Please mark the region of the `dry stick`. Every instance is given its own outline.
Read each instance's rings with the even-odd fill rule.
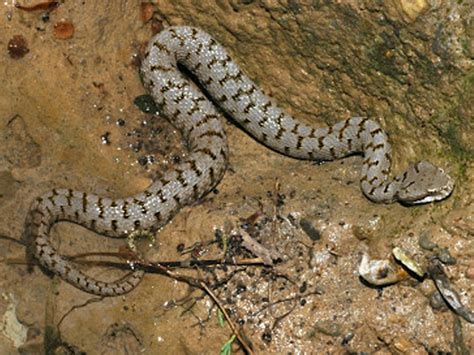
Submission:
[[[198,259],[179,261],[167,261],[149,262],[138,260],[130,260],[131,263],[94,260],[75,260],[75,262],[82,264],[90,264],[98,266],[107,266],[130,269],[130,263],[132,264],[134,268],[141,268],[149,272],[159,272],[164,268],[193,268],[197,266],[227,265],[230,266],[255,266],[257,265],[266,266],[265,262],[260,258],[247,258],[230,261],[223,261],[220,259]],[[86,253],[88,254],[83,254],[72,257],[71,259],[76,259],[81,257],[94,255],[96,253]],[[107,253],[107,256],[114,256],[113,253]],[[105,255],[100,252],[95,255]]]
[[[58,330],[63,322],[69,314],[71,314],[74,310],[82,308],[94,303],[102,301],[104,299],[104,295],[100,297],[95,297],[87,299],[85,302],[73,306],[66,312],[63,315],[60,319],[56,326]]]
[[[243,228],[239,228],[238,232],[242,238],[242,246],[248,250],[254,255],[258,257],[263,261],[265,265],[269,266],[273,266],[273,260],[281,259],[282,256],[273,248],[268,248],[264,246],[251,237]]]
[[[279,212],[278,204],[278,200],[280,192],[280,183],[278,179],[276,179],[274,189],[273,211],[273,215],[271,227],[272,233],[271,232],[272,238],[272,242],[276,245],[275,237],[273,236],[277,235],[278,239],[276,240],[281,240],[280,229],[277,223],[277,219]],[[273,303],[272,291],[273,289],[273,281],[271,277],[268,283],[269,285],[267,293],[270,303]],[[272,314],[272,307],[270,307],[270,311]]]
[[[229,325],[243,347],[247,352],[248,354],[253,355],[254,353],[253,351],[247,343],[242,337],[232,321],[230,317],[225,309],[222,305],[217,297],[207,286],[204,282],[200,281],[200,284],[201,288],[205,290],[217,305],[224,315]]]
[[[140,267],[149,272],[158,272],[167,267],[184,268],[189,268],[197,266],[227,265],[230,266],[265,266],[264,261],[260,258],[246,258],[232,261],[222,261],[222,259],[209,259],[177,261],[149,262],[138,261],[132,260],[134,267]],[[115,267],[121,269],[130,269],[130,264],[123,262],[104,261],[98,260],[75,260],[83,257],[92,256],[107,256],[123,258],[125,256],[121,253],[116,253],[93,252],[89,253],[78,254],[71,256],[67,256],[65,257],[77,263],[87,265]],[[13,258],[5,259],[7,264],[27,264],[24,259]]]
[[[227,262],[220,260],[193,260],[182,262],[169,262],[151,263],[137,262],[133,264],[135,265],[151,271],[163,273],[170,277],[179,281],[182,281],[199,288],[203,290],[212,298],[224,315],[229,325],[244,349],[248,354],[253,355],[254,353],[252,349],[242,337],[225,309],[220,302],[217,297],[207,286],[203,281],[186,276],[174,273],[166,269],[166,267],[189,267],[207,264],[208,265],[217,265],[221,264],[232,265],[265,265],[265,262],[260,258],[250,258],[231,262]],[[83,260],[77,262],[84,264],[93,264],[97,266],[114,266],[118,268],[130,268],[129,263],[124,263],[105,261],[97,261]],[[104,255],[118,257],[124,257],[123,253],[86,253],[69,257],[71,259],[75,259],[81,257],[95,255]],[[67,312],[62,318],[59,325],[63,320],[70,312]],[[77,307],[73,307],[70,311],[74,310],[76,308],[84,306],[84,305],[80,305]],[[20,263],[13,260],[9,263]],[[86,305],[90,302],[88,300],[85,305]],[[92,302],[96,301],[92,298]]]
[[[278,226],[277,221],[278,216],[279,212],[278,200],[280,193],[280,183],[278,179],[276,179],[275,184],[274,190],[274,194],[275,194],[273,202],[274,202],[273,211],[272,226],[272,230],[273,242],[275,242],[275,235],[277,238],[277,240],[281,240],[280,229]]]
[[[0,235],[0,239],[4,239],[21,245],[24,246],[26,245],[24,241],[16,239],[16,238],[5,235]]]
[[[138,264],[148,268],[152,267],[155,271],[166,274],[168,276],[176,280],[188,283],[189,285],[194,286],[203,290],[210,296],[217,305],[224,315],[229,325],[244,349],[246,350],[248,354],[253,355],[254,353],[250,347],[247,343],[242,337],[233,323],[227,312],[220,302],[216,296],[207,286],[202,280],[197,279],[187,276],[178,274],[168,270],[164,267],[154,264]],[[101,264],[113,265],[128,266],[128,264],[107,262],[102,262]],[[255,265],[255,259],[247,259],[253,262],[248,265]],[[263,264],[263,261],[259,259],[258,264]]]
[[[213,300],[222,312],[233,332],[236,336],[242,346],[248,354],[253,355],[254,353],[251,348],[243,338],[232,321],[230,317],[225,309],[222,305],[217,297],[202,280],[196,279],[186,276],[177,274],[172,272],[168,270],[161,270],[170,277],[180,281],[183,281],[191,285],[201,289],[205,291]]]

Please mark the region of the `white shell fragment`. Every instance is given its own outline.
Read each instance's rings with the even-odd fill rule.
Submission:
[[[398,261],[404,266],[411,271],[421,278],[424,277],[425,273],[426,273],[423,267],[422,267],[414,260],[402,249],[398,247],[394,247],[392,251],[394,258]]]
[[[406,272],[402,269],[396,265],[392,264],[389,260],[370,260],[368,253],[364,253],[361,260],[358,271],[360,276],[361,277],[370,284],[377,286],[383,286],[396,283],[406,278],[407,276]]]

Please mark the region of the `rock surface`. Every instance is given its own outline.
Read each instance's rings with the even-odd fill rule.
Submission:
[[[138,59],[146,41],[163,26],[184,24],[201,27],[218,39],[247,73],[290,112],[308,122],[331,123],[355,114],[377,118],[389,134],[394,149],[395,171],[422,157],[446,169],[458,182],[454,193],[448,200],[432,205],[413,207],[375,205],[363,197],[358,186],[359,156],[318,166],[284,157],[258,144],[229,122],[230,168],[217,190],[198,204],[184,209],[160,233],[154,251],[157,260],[183,260],[176,248],[212,239],[216,228],[225,232],[245,220],[263,244],[274,246],[286,257],[276,269],[247,268],[230,277],[230,271],[216,270],[215,277],[228,278],[228,283],[214,290],[236,324],[240,324],[257,353],[332,353],[336,352],[399,353],[449,352],[456,348],[474,349],[474,326],[462,321],[462,337],[449,309],[433,310],[428,302],[435,290],[428,279],[421,283],[410,280],[380,290],[368,287],[359,281],[356,270],[362,253],[367,250],[375,258],[386,258],[394,246],[402,247],[421,261],[443,249],[457,261],[446,269],[464,304],[474,308],[472,281],[474,193],[473,141],[474,25],[470,1],[413,1],[357,2],[237,0],[197,1],[188,0],[162,1],[143,5],[122,1],[65,2],[54,8],[24,11],[7,2],[0,7],[0,82],[0,230],[1,316],[11,309],[14,298],[16,318],[28,331],[22,346],[5,331],[0,331],[0,353],[40,352],[48,347],[63,351],[94,353],[100,349],[114,349],[114,353],[217,353],[232,334],[228,327],[218,325],[216,308],[196,290],[189,296],[189,286],[159,275],[148,275],[137,289],[124,297],[97,300],[36,269],[28,274],[23,246],[5,237],[20,239],[28,206],[35,197],[53,187],[69,187],[117,197],[143,190],[155,174],[181,158],[185,151],[178,133],[165,120],[144,114],[133,105],[134,98],[144,93],[138,74]],[[117,251],[126,243],[105,238],[65,222],[51,232],[65,254],[93,251]],[[8,55],[8,41],[22,34],[28,50],[18,59]],[[66,22],[74,25],[72,37],[58,41],[54,34],[56,24]],[[311,223],[319,237],[312,240],[298,222]],[[93,267],[87,272],[105,278],[114,273]],[[431,251],[418,246],[421,234],[434,245]],[[203,258],[220,257],[211,247]],[[26,6],[41,2],[23,1]]]

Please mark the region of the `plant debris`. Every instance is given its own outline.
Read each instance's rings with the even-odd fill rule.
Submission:
[[[18,3],[15,3],[15,7],[21,10],[23,10],[29,12],[37,11],[42,10],[52,10],[56,8],[60,5],[59,1],[44,1],[46,2],[41,2],[33,5],[27,6],[22,5]]]
[[[29,49],[25,38],[21,35],[14,35],[10,40],[8,43],[8,52],[11,58],[15,59],[19,59],[25,56],[29,51]]]
[[[276,251],[272,249],[264,247],[264,246],[255,240],[244,230],[240,228],[237,233],[242,237],[242,246],[245,248],[257,257],[262,259],[265,265],[273,265],[273,261],[281,259],[281,255]]]

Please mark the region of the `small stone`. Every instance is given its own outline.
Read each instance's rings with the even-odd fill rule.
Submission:
[[[365,240],[372,240],[374,237],[373,231],[365,227],[359,226],[360,225],[356,225],[352,227],[352,232],[356,238],[362,241]]]
[[[65,20],[64,19],[59,21],[54,25],[54,31],[53,33],[55,38],[58,39],[64,40],[72,38],[74,34],[75,30],[74,26],[71,21]]]
[[[423,282],[419,284],[418,284],[417,288],[420,292],[422,294],[428,299],[430,298],[434,291],[435,292],[436,291],[436,287],[434,283],[432,282]]]
[[[156,34],[162,31],[164,27],[163,25],[163,21],[155,17],[154,16],[151,20],[151,25],[150,23],[151,30],[153,34]]]
[[[456,264],[457,259],[452,256],[447,248],[443,248],[439,250],[437,254],[438,259],[444,264],[447,265],[452,265]]]
[[[330,336],[336,337],[340,335],[341,334],[341,330],[339,324],[329,320],[320,320],[315,323],[314,328],[317,331],[323,334]]]
[[[470,266],[466,271],[465,274],[466,278],[473,280],[474,278],[474,266]]]
[[[350,332],[346,334],[343,339],[341,343],[341,345],[345,346],[348,345],[348,344],[354,337],[356,335],[352,332]]]
[[[136,153],[137,153],[141,151],[144,145],[144,142],[140,140],[130,145],[130,148]]]
[[[305,280],[300,287],[299,290],[300,293],[302,293],[306,292],[307,288],[307,283]]]
[[[408,17],[411,21],[413,21],[419,16],[427,10],[430,6],[427,0],[400,0],[399,2],[402,10]]]
[[[146,156],[142,156],[138,158],[138,163],[142,166],[146,166],[148,163],[148,158]]]
[[[444,300],[441,295],[438,291],[434,291],[436,292],[433,292],[429,300],[431,308],[435,310],[443,310],[447,308],[447,306]]]
[[[412,353],[415,349],[415,345],[406,338],[407,337],[401,336],[397,336],[393,341],[393,347],[401,353],[403,354],[407,354]]]
[[[243,283],[239,283],[237,286],[236,291],[236,295],[240,294],[246,291],[247,289],[247,288]]]
[[[312,241],[318,241],[321,237],[321,235],[319,231],[315,228],[311,222],[305,219],[302,219],[300,222],[300,226],[303,230],[309,237]]]
[[[179,164],[181,161],[181,157],[178,155],[173,155],[171,158],[172,162],[175,164]]]
[[[19,59],[25,56],[29,51],[26,40],[22,35],[14,35],[10,40],[8,43],[8,52],[11,58],[15,59]]]
[[[151,2],[142,2],[140,6],[140,18],[143,23],[145,23],[149,21],[152,18],[155,11],[155,4],[154,4]]]
[[[262,334],[262,340],[266,343],[270,343],[272,339],[272,335],[270,331],[267,331]]]
[[[110,132],[107,132],[102,135],[101,136],[101,141],[103,145],[110,145]]]
[[[215,241],[219,243],[219,247],[222,248],[223,248],[224,233],[223,232],[221,229],[216,228],[214,232],[214,235]]]
[[[418,242],[418,244],[422,249],[430,251],[434,250],[437,246],[437,244],[431,241],[429,233],[424,233],[419,237]]]
[[[286,198],[285,194],[278,193],[276,197],[276,203],[277,207],[280,207],[284,205],[285,204],[285,200]]]
[[[158,108],[155,103],[153,99],[150,95],[139,95],[141,96],[137,96],[134,100],[134,105],[139,108],[142,112],[154,114],[154,113],[158,112]]]

